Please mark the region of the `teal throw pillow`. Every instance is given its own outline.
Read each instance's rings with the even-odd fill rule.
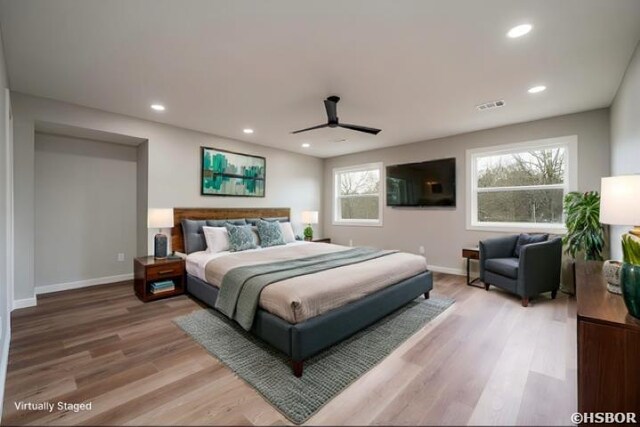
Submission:
[[[257,228],[261,246],[266,247],[282,245],[286,244],[284,237],[281,230],[279,222],[275,221],[269,221],[259,220],[257,223]]]
[[[250,225],[237,226],[227,223],[226,222],[225,227],[227,229],[229,240],[229,250],[232,252],[258,248],[254,240],[254,235]]]

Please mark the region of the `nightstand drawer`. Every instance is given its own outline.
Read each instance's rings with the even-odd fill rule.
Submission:
[[[165,278],[169,277],[180,276],[184,274],[184,269],[182,264],[176,264],[164,265],[153,266],[147,268],[147,279],[148,281]]]

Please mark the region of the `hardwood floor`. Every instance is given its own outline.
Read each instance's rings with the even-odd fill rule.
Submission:
[[[196,302],[185,296],[143,304],[134,295],[131,281],[41,296],[36,307],[17,310],[12,315],[12,333],[2,423],[6,425],[27,424],[153,425],[208,424],[289,424],[286,419],[249,386],[203,349],[172,323],[173,318],[201,308]],[[463,277],[435,273],[434,295],[446,295],[457,299],[453,306],[412,337],[386,359],[350,386],[309,420],[307,424],[339,425],[496,424],[569,424],[569,417],[576,409],[576,335],[575,300],[561,293],[554,301],[547,294],[533,300],[528,308],[521,307],[519,299],[493,288],[489,291],[465,285]],[[15,402],[92,402],[91,411],[16,411]]]

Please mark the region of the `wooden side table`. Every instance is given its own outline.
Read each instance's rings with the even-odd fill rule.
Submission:
[[[151,301],[167,297],[183,294],[185,287],[185,261],[182,259],[169,259],[159,260],[151,256],[134,258],[134,290],[136,295],[144,302]],[[175,289],[155,294],[151,292],[151,285],[155,282],[164,281],[169,280],[173,281]]]
[[[312,242],[323,243],[331,243],[331,239],[329,238],[320,238],[318,239],[313,239]]]
[[[466,259],[466,278],[468,286],[484,287],[472,284],[479,280],[479,278],[470,279],[470,260],[479,260],[479,247],[468,247],[462,249],[462,257]]]
[[[622,296],[608,292],[605,281],[602,276],[602,263],[596,261],[580,262],[576,267],[577,329],[578,412],[583,413],[590,412],[637,413],[640,407],[640,366],[637,361],[640,350],[640,321],[629,314]]]

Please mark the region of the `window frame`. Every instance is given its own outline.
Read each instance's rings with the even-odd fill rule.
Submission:
[[[379,227],[383,226],[383,213],[384,203],[383,198],[385,194],[385,172],[382,161],[371,163],[335,168],[333,170],[332,221],[332,225],[341,226],[368,226]],[[373,194],[361,195],[341,196],[339,193],[339,178],[341,174],[349,172],[358,172],[377,169],[379,173],[380,180],[378,192],[378,210],[379,214],[378,219],[344,219],[340,217],[340,212],[341,206],[338,199],[345,197],[353,197],[370,196]]]
[[[551,189],[556,188],[563,189],[565,195],[569,192],[577,190],[578,174],[578,153],[577,134],[559,137],[551,138],[466,150],[466,171],[467,175],[466,182],[466,230],[509,232],[545,232],[559,234],[563,234],[567,231],[564,223],[558,224],[507,222],[479,222],[477,216],[477,196],[479,192],[507,191],[512,190]],[[476,161],[477,157],[484,157],[492,155],[502,155],[549,148],[564,148],[566,153],[565,177],[563,184],[502,187],[485,189],[478,191]]]

